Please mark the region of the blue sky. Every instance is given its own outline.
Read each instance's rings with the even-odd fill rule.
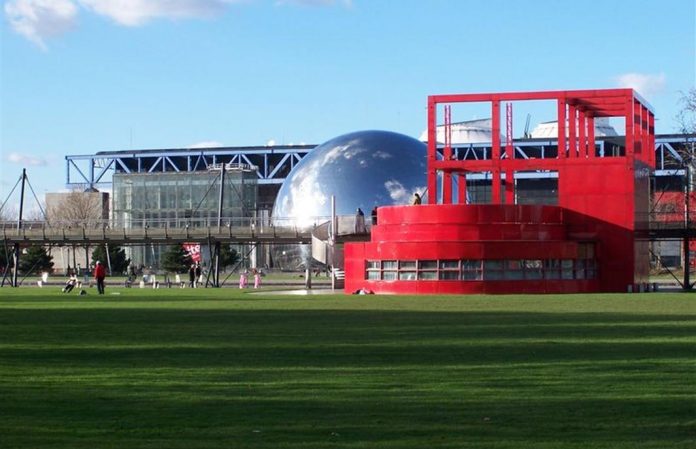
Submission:
[[[185,147],[207,142],[228,145],[263,145],[267,143],[320,143],[338,135],[361,129],[386,129],[418,137],[426,126],[425,107],[428,94],[626,87],[635,87],[656,110],[658,133],[675,132],[680,93],[695,86],[696,11],[694,0],[607,0],[602,2],[465,0],[11,0],[3,2],[0,66],[0,201],[4,201],[25,166],[37,194],[64,189],[65,154],[88,154],[103,150]],[[532,111],[532,123],[553,119],[540,109]],[[454,121],[480,117],[477,111],[463,111]]]

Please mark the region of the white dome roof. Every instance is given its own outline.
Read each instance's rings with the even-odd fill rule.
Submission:
[[[531,133],[532,138],[558,138],[558,130],[557,121],[551,121],[549,122],[544,122],[537,125]],[[595,118],[595,137],[612,136],[616,136],[618,135],[616,131],[611,125],[608,118]],[[568,127],[566,127],[566,135],[568,135]]]
[[[476,143],[484,143],[492,141],[492,119],[486,118],[454,123],[451,124],[451,129],[452,145],[456,145]],[[438,125],[436,133],[436,139],[439,144],[444,144],[445,140],[445,125]],[[424,130],[419,139],[426,143],[428,139],[428,131]]]

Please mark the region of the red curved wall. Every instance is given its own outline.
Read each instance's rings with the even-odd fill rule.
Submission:
[[[599,291],[600,279],[477,280],[366,280],[366,260],[455,260],[466,259],[489,260],[559,259],[577,259],[579,242],[592,242],[592,222],[585,223],[585,233],[577,239],[569,239],[569,225],[564,220],[564,209],[554,206],[510,205],[439,205],[399,206],[378,208],[378,223],[372,227],[372,242],[346,243],[345,248],[346,292],[353,292],[363,288],[378,293],[400,294],[485,293],[565,293]]]

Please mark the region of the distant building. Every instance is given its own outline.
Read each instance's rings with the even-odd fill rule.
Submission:
[[[135,173],[114,173],[113,178],[113,222],[115,226],[128,228],[197,227],[216,226],[218,217],[221,174],[221,167],[225,166],[225,177],[223,193],[222,218],[223,226],[249,224],[251,219],[256,218],[258,190],[258,174],[255,166],[240,164],[212,164],[205,170],[185,172]],[[128,249],[131,263],[137,266],[158,266],[160,253],[167,249],[155,246],[147,247],[140,246]]]

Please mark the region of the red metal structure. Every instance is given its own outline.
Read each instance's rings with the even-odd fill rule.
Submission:
[[[635,239],[635,231],[646,227],[650,204],[649,176],[654,167],[654,115],[649,106],[631,89],[440,95],[430,96],[428,100],[428,205],[384,207],[378,209],[378,224],[373,228],[371,242],[346,244],[346,292],[364,288],[380,293],[476,293],[624,291],[647,284],[649,258],[648,243]],[[462,160],[454,157],[449,141],[439,154],[436,140],[437,105],[446,105],[446,124],[451,123],[449,104],[489,102],[492,118],[492,152],[487,158]],[[516,157],[512,136],[512,101],[547,100],[557,103],[558,149],[555,157],[539,159]],[[516,205],[516,172],[557,172],[558,196],[556,205]],[[599,117],[621,117],[625,122],[625,139],[622,152],[610,156],[596,154],[594,120]],[[468,172],[490,174],[490,204],[465,204]],[[506,102],[506,147],[501,148],[501,102]],[[460,204],[452,204],[455,184]],[[438,193],[438,176],[442,181]]]

